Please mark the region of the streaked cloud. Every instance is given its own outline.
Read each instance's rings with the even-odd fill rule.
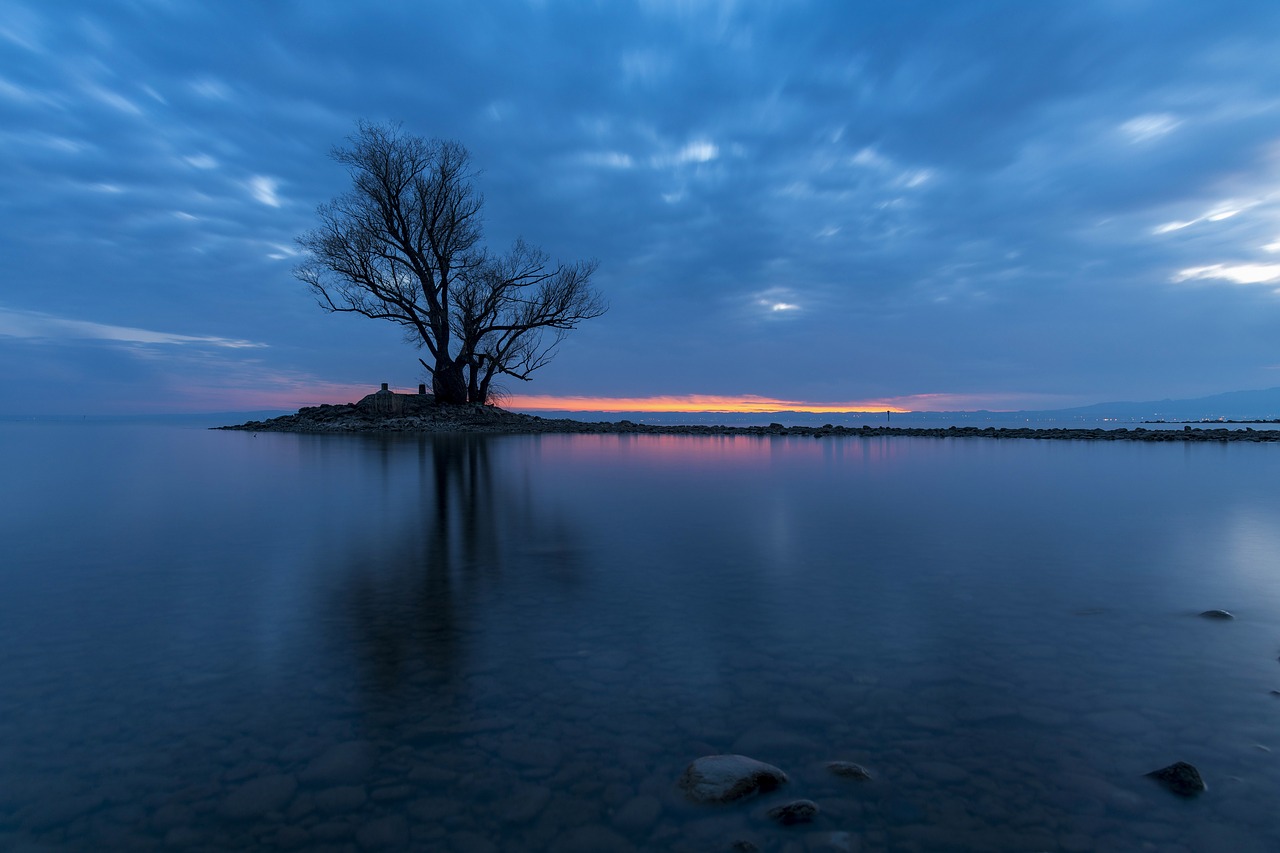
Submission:
[[[630,169],[634,167],[635,161],[630,155],[615,151],[606,151],[604,152],[591,152],[583,155],[583,162],[588,165],[617,169]]]
[[[191,91],[202,98],[218,101],[230,101],[232,97],[231,89],[220,79],[205,76],[195,79],[188,84]]]
[[[283,203],[277,193],[279,181],[268,176],[256,175],[249,179],[246,185],[253,198],[264,205],[277,208]]]
[[[141,116],[143,112],[142,108],[129,99],[117,92],[95,85],[88,85],[84,88],[88,94],[97,101],[122,113],[132,116]]]
[[[1120,125],[1120,130],[1132,143],[1143,143],[1167,135],[1177,128],[1182,122],[1174,115],[1167,113],[1143,114],[1133,118]]]
[[[263,348],[268,345],[251,341],[212,336],[187,335],[66,318],[44,313],[0,308],[0,337],[21,338],[47,342],[92,340],[126,344],[183,346],[188,345],[234,349]]]
[[[1263,203],[1259,198],[1254,200],[1228,200],[1221,202],[1203,214],[1190,220],[1180,221],[1174,221],[1162,224],[1153,229],[1154,234],[1164,234],[1184,229],[1205,222],[1220,222],[1236,216]]]
[[[210,155],[202,153],[191,155],[187,155],[182,158],[185,163],[196,169],[205,170],[215,169],[218,165],[218,161]]]
[[[1280,260],[1280,4],[1241,0],[1226,14],[1216,4],[952,4],[742,3],[561,4],[497,0],[487,16],[461,4],[294,5],[225,0],[214,15],[189,4],[9,1],[0,17],[0,51],[13,60],[0,73],[0,254],[13,289],[6,300],[47,318],[5,316],[6,347],[21,353],[37,340],[80,340],[102,360],[46,346],[41,357],[87,376],[131,376],[146,351],[156,372],[180,357],[217,363],[200,381],[236,382],[253,395],[258,374],[225,370],[223,362],[260,358],[263,369],[296,370],[299,378],[365,376],[415,385],[418,355],[386,324],[321,313],[289,274],[293,237],[316,225],[315,206],[349,188],[346,172],[326,156],[359,118],[403,120],[409,133],[456,137],[472,151],[489,237],[496,248],[521,235],[559,258],[595,257],[612,312],[573,335],[531,387],[541,393],[642,397],[674,390],[744,391],[783,401],[863,400],[889,404],[914,389],[981,389],[990,393],[922,398],[903,409],[1005,404],[999,394],[1136,398],[1185,396],[1272,381],[1255,366],[1276,362],[1268,335],[1229,333],[1280,324],[1273,265]],[[106,306],[138,328],[57,325],[71,309],[96,318]],[[417,50],[423,28],[450,33],[435,51]],[[266,318],[276,318],[269,349],[232,347],[265,338]],[[1181,344],[1167,359],[1146,358],[1172,338]],[[34,369],[14,359],[12,388]]]
[[[1239,284],[1251,285],[1280,283],[1280,264],[1220,264],[1209,265],[1184,269],[1175,274],[1172,280],[1178,282],[1193,280],[1219,280]]]

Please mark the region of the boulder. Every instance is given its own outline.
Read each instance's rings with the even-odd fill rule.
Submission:
[[[812,822],[819,812],[819,807],[812,801],[805,799],[799,799],[772,808],[766,813],[769,818],[780,824],[787,826],[803,823]]]
[[[726,803],[775,789],[788,781],[787,775],[776,767],[743,755],[713,755],[699,758],[690,763],[678,781],[679,787],[692,799],[699,802]]]
[[[297,781],[292,775],[282,774],[273,774],[256,778],[242,784],[228,795],[222,803],[221,812],[223,816],[238,820],[257,818],[270,812],[281,810],[289,803],[297,789]]]
[[[308,765],[299,775],[299,780],[305,784],[322,784],[353,785],[361,783],[374,766],[376,761],[376,754],[372,746],[364,741],[350,741],[333,745],[311,760]]]
[[[1180,796],[1187,797],[1193,796],[1208,789],[1197,769],[1189,763],[1180,761],[1166,767],[1145,774],[1154,779],[1170,791]]]
[[[853,762],[847,761],[831,761],[826,764],[827,769],[832,773],[840,777],[862,780],[871,780],[871,774],[862,766]]]

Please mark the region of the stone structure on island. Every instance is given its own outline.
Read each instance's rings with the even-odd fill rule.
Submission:
[[[442,432],[528,434],[551,433],[574,434],[636,434],[826,438],[868,438],[901,437],[1169,442],[1280,442],[1280,430],[1193,429],[1189,426],[1183,430],[1052,428],[909,427],[824,425],[820,426],[786,426],[780,423],[748,426],[646,424],[623,420],[612,422],[549,418],[507,411],[494,405],[471,403],[442,404],[420,384],[417,395],[392,392],[385,382],[379,390],[354,403],[305,407],[295,414],[218,428],[262,432],[350,433],[355,432]]]

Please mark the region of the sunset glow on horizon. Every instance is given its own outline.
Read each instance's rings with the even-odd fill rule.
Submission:
[[[649,412],[763,413],[783,411],[822,413],[873,412],[907,412],[911,410],[889,401],[857,401],[838,403],[821,403],[778,399],[755,395],[694,395],[659,395],[644,397],[608,397],[529,395],[511,395],[498,402],[503,408],[536,411]]]

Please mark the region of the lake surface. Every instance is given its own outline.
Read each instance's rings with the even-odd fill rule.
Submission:
[[[1280,696],[1280,455],[1273,445],[885,438],[705,438],[642,436],[369,437],[238,433],[145,424],[3,423],[0,438],[0,849],[15,851],[180,850],[727,850],[738,840],[769,850],[1057,850],[1280,850]],[[782,767],[792,780],[779,792],[729,806],[694,806],[674,786],[688,761],[712,753],[741,753]],[[1179,760],[1197,765],[1210,790],[1183,800],[1142,775]],[[821,806],[814,823],[784,828],[765,818],[765,808],[800,796]],[[870,782],[837,778],[824,764],[856,760],[874,775]],[[1233,611],[1231,622],[1198,617],[1210,607]]]

